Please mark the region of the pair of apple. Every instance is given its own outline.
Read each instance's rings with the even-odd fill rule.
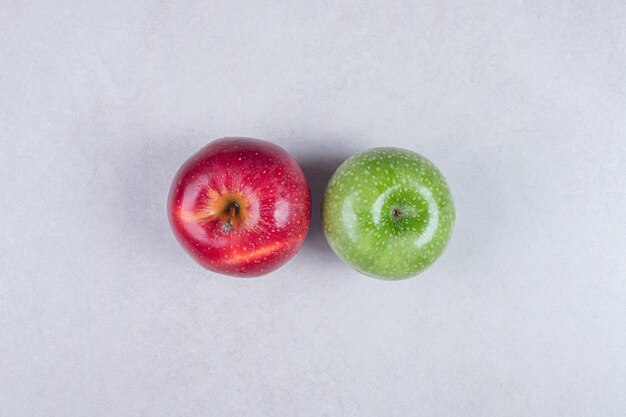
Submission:
[[[205,268],[223,274],[241,277],[259,276],[275,270],[294,256],[304,241],[309,228],[311,211],[310,189],[303,171],[291,155],[281,147],[263,140],[244,138],[223,138],[211,142],[187,160],[178,171],[171,186],[168,205],[169,220],[175,236],[187,252]],[[414,276],[434,262],[443,251],[450,237],[455,217],[455,210],[449,189],[440,171],[423,156],[408,150],[396,148],[375,148],[357,154],[346,160],[334,173],[325,191],[322,208],[322,222],[325,235],[332,249],[345,262],[364,274],[379,278],[394,280]]]

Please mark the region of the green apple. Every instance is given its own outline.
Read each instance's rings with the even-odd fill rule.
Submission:
[[[343,162],[331,178],[325,192],[322,209],[322,222],[327,241],[339,258],[360,272],[380,279],[397,280],[414,276],[432,264],[441,254],[449,241],[455,219],[455,210],[451,194],[444,177],[434,164],[421,155],[405,149],[395,148],[374,148],[355,155]]]

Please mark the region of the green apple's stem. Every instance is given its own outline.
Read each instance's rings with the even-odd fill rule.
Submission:
[[[395,207],[397,208],[393,208],[392,213],[392,215],[394,219],[398,219],[404,217],[405,214],[404,211],[399,208]]]

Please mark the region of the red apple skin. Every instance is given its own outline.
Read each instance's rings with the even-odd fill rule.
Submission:
[[[304,173],[291,155],[281,147],[267,141],[248,138],[223,138],[211,142],[188,159],[181,167],[173,179],[168,201],[169,221],[175,236],[184,249],[201,265],[214,272],[239,277],[252,277],[266,274],[280,267],[296,254],[306,237],[310,222],[310,189]]]

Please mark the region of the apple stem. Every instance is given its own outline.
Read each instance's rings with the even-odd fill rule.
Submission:
[[[222,229],[225,233],[229,233],[232,229],[232,222],[233,221],[229,220],[222,225]]]
[[[404,216],[404,213],[402,209],[398,208],[394,208],[392,211],[392,216],[396,219],[400,218]]]
[[[233,219],[235,216],[238,208],[238,204],[234,203],[230,205],[228,215],[229,217],[227,221],[222,225],[222,230],[226,233],[228,233],[232,230],[233,226]]]

